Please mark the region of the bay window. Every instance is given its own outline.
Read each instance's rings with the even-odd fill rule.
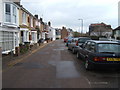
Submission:
[[[17,23],[17,7],[13,4],[9,3],[5,3],[5,8],[4,13],[5,11],[4,15],[5,13],[5,23],[17,24],[15,23]]]
[[[4,32],[1,32],[2,41],[1,39],[0,41],[2,48],[3,51],[13,50],[14,48],[14,33],[12,32],[2,31]]]

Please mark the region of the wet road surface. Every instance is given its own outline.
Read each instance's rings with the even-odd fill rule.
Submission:
[[[24,60],[16,64],[7,70],[3,72],[3,88],[118,88],[120,85],[120,72],[116,70],[102,70],[86,71],[84,67],[84,63],[82,60],[78,60],[76,57],[76,55],[74,55],[69,51],[68,51],[66,46],[65,48],[65,45],[62,40],[58,40],[37,51],[37,52],[28,57]]]

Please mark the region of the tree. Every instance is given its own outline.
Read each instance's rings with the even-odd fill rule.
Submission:
[[[73,35],[75,37],[80,37],[82,35],[78,32],[74,32]]]

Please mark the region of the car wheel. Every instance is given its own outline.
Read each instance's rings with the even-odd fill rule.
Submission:
[[[68,47],[68,44],[65,45]]]
[[[68,45],[68,50],[70,50],[69,46]]]
[[[87,60],[85,62],[85,69],[88,70],[92,70],[93,68],[93,64],[91,63]]]
[[[76,49],[72,48],[72,53],[75,54],[75,50]]]

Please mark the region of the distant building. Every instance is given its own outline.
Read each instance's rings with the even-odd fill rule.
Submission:
[[[48,31],[49,35],[48,33],[48,38],[51,40],[56,40],[56,32],[55,27],[54,29],[51,25],[51,22],[49,20],[48,25]]]
[[[108,37],[112,36],[112,30],[111,25],[107,25],[104,23],[98,23],[94,24],[91,24],[89,27],[89,35],[92,36],[104,37]]]
[[[68,32],[68,36],[73,37],[73,33],[74,33],[72,29],[68,28],[67,30]]]
[[[63,38],[68,37],[68,31],[64,26],[61,31],[61,39],[65,39]]]
[[[52,40],[56,40],[56,32],[55,28],[51,27],[49,27],[49,31],[48,38]]]
[[[56,28],[55,30],[56,34],[56,39],[61,39],[61,29]]]

